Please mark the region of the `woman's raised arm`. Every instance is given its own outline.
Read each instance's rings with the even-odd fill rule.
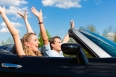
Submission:
[[[24,14],[17,12],[24,20],[25,24],[26,24],[27,32],[27,33],[31,32],[34,33],[28,21],[27,16],[27,12],[25,10]]]
[[[21,55],[25,55],[24,51],[23,50],[23,49],[20,38],[18,32],[12,24],[8,18],[5,13],[5,7],[1,7],[0,5],[0,14],[6,24],[6,25],[10,32],[13,38],[15,44],[16,50],[19,56]]]

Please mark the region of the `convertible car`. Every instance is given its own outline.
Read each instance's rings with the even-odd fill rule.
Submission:
[[[18,56],[16,53],[16,51],[14,45],[12,44],[0,46],[0,77],[6,77],[4,76],[13,77],[49,77],[47,76],[56,77],[116,77],[116,43],[113,42],[95,33],[86,30],[74,28],[69,30],[69,36],[72,38],[77,42],[75,43],[63,43],[61,47],[63,53],[68,55],[70,56],[62,57],[46,57],[24,56]],[[72,54],[73,56],[74,57],[70,57]],[[44,52],[43,50],[42,52]]]

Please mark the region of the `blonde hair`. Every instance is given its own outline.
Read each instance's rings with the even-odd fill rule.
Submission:
[[[42,56],[41,52],[39,51],[34,52],[30,50],[29,51],[29,47],[25,45],[25,42],[29,42],[31,38],[32,35],[37,35],[35,33],[29,32],[31,33],[26,33],[21,40],[23,48],[24,51],[27,56]]]

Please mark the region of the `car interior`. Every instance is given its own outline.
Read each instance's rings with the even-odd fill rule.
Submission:
[[[7,44],[9,45],[4,45],[0,47],[0,53],[3,54],[12,54],[12,50],[14,45],[12,44]]]

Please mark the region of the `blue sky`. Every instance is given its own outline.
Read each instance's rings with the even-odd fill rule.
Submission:
[[[77,28],[81,26],[85,27],[88,25],[94,25],[96,29],[99,33],[102,33],[104,29],[108,29],[109,25],[110,27],[111,25],[114,30],[116,26],[116,0],[0,0],[0,6],[5,6],[6,10],[6,13],[8,17],[13,24],[19,32],[21,38],[27,31],[26,32],[26,27],[24,22],[22,18],[16,13],[19,12],[23,13],[25,9],[26,11],[27,9],[28,16],[28,20],[32,28],[37,34],[38,36],[39,31],[39,27],[37,18],[35,17],[31,11],[31,7],[34,6],[38,10],[42,9],[44,21],[44,24],[47,31],[48,29],[49,34],[52,36],[58,35],[59,36],[63,39],[63,37],[67,34],[68,30],[70,27],[70,20],[72,20],[73,19],[75,23],[75,27]],[[0,41],[5,41],[9,38],[12,38],[11,35],[8,30],[1,17],[0,18]]]

